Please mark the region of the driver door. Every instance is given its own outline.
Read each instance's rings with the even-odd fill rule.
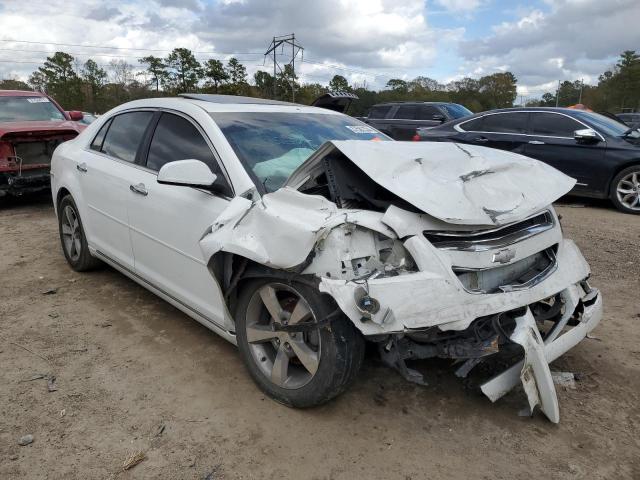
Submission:
[[[177,160],[194,159],[204,161],[219,178],[225,178],[217,160],[201,129],[188,117],[162,111],[148,144],[147,155],[131,180],[128,202],[129,220],[135,263],[135,273],[151,284],[190,309],[221,327],[228,328],[225,322],[223,297],[219,287],[207,267],[207,261],[200,252],[199,241],[204,233],[227,206],[230,198],[195,188],[160,184],[157,181],[157,171],[166,163]]]

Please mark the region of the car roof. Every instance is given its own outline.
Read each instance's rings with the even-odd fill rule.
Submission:
[[[283,105],[298,106],[298,104],[288,102],[252,97],[217,94],[205,94],[184,93],[178,95],[183,98],[204,101],[219,104],[249,104],[272,105]]]
[[[41,92],[36,91],[14,90],[0,90],[0,97],[7,96],[19,96],[32,97],[36,96],[41,97],[46,97],[46,95]]]
[[[410,100],[412,101],[393,101],[380,103],[373,105],[373,107],[391,105],[395,105],[416,104],[420,104],[441,105],[454,104],[454,102],[429,101],[416,101]]]
[[[531,111],[550,112],[556,112],[561,113],[570,114],[578,112],[585,113],[595,113],[584,110],[561,107],[512,107],[510,108],[505,108],[489,110],[477,113],[477,115],[491,113],[514,112],[527,112]]]
[[[228,95],[221,95],[190,94],[177,97],[159,97],[136,100],[117,106],[115,112],[133,108],[174,108],[179,110],[186,103],[196,106],[209,113],[220,112],[288,112],[322,114],[341,115],[340,113],[326,109],[297,104],[257,98]]]

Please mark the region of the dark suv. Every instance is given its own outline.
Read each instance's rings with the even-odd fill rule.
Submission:
[[[541,108],[518,108],[495,110],[477,114],[465,119],[449,122],[434,128],[419,130],[420,141],[444,141],[480,145],[510,151],[543,161],[577,180],[571,194],[600,198],[610,198],[617,208],[628,213],[640,214],[640,131],[632,129],[622,123],[597,113],[573,109]]]
[[[438,126],[444,122],[472,115],[471,111],[459,104],[442,102],[395,102],[374,105],[369,111],[367,117],[360,119],[396,140],[414,140],[417,128]]]

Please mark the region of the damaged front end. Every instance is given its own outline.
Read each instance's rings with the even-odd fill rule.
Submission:
[[[50,168],[51,158],[58,145],[77,136],[78,132],[73,130],[35,131],[6,132],[0,138],[0,196],[11,195],[18,195],[45,190],[50,187]]]
[[[521,381],[532,409],[537,406],[555,423],[559,420],[558,403],[548,364],[580,341],[599,321],[602,314],[602,297],[586,283],[591,271],[574,243],[563,238],[557,215],[549,204],[572,188],[574,181],[544,164],[507,152],[448,143],[415,143],[346,141],[327,143],[291,175],[285,187],[256,199],[236,197],[200,241],[206,259],[216,259],[223,252],[269,268],[286,271],[295,276],[314,279],[319,291],[332,296],[341,311],[367,339],[377,343],[383,360],[413,382],[424,383],[422,375],[407,366],[406,360],[438,357],[459,360],[458,376],[466,376],[473,367],[493,355],[517,355],[522,360],[482,386],[482,391],[494,402]],[[226,286],[237,283],[238,272],[226,273]]]

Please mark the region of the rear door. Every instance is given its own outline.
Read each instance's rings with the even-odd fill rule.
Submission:
[[[606,143],[602,137],[598,143],[579,143],[574,138],[574,131],[582,129],[591,128],[563,113],[532,111],[530,115],[528,142],[525,149],[525,155],[542,161],[554,167],[577,180],[576,191],[601,191],[603,182],[598,179],[598,175],[594,175],[603,165]]]
[[[460,127],[467,132],[463,135],[465,143],[469,143],[513,152],[523,154],[527,139],[526,134],[529,112],[503,112],[484,115],[481,119],[475,119],[465,123],[460,124]]]
[[[153,116],[152,111],[139,111],[118,114],[104,124],[92,142],[90,147],[76,165],[76,171],[87,207],[88,215],[84,222],[89,244],[94,248],[114,261],[127,268],[132,270],[134,264],[133,251],[130,238],[126,200],[131,193],[129,189],[130,179],[135,169],[135,161],[146,130]]]
[[[229,187],[228,196],[216,194],[196,188],[159,184],[157,180],[157,172],[165,163],[178,160],[193,159],[203,161],[221,180],[226,178],[210,142],[200,127],[190,118],[177,113],[162,112],[152,133],[148,139],[146,148],[148,152],[141,165],[129,179],[135,191],[128,191],[129,222],[135,260],[135,270],[138,275],[199,315],[212,321],[219,326],[224,326],[224,304],[221,292],[208,269],[199,247],[199,241],[210,226],[226,207],[232,194]]]

